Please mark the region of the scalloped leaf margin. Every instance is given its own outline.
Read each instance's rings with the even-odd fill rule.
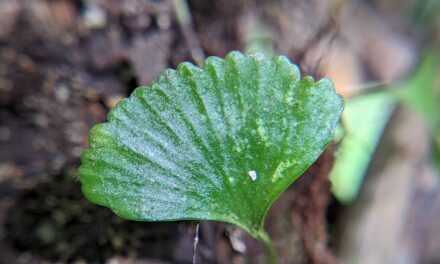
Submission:
[[[123,218],[141,221],[203,220],[215,220],[235,224],[257,237],[263,227],[264,218],[270,206],[283,191],[316,160],[330,142],[343,110],[343,100],[335,91],[331,80],[326,78],[316,81],[308,76],[301,78],[298,68],[282,55],[269,59],[260,54],[244,55],[239,52],[230,52],[225,59],[210,56],[201,68],[188,63],[181,63],[176,70],[167,70],[149,87],[138,87],[130,97],[121,101],[108,115],[108,122],[94,126],[89,133],[90,148],[86,149],[81,157],[82,164],[78,171],[83,193],[91,202],[108,207]]]

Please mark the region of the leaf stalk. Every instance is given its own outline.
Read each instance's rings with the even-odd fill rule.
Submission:
[[[262,229],[261,229],[257,232],[256,237],[256,238],[262,242],[265,245],[269,255],[269,263],[272,264],[276,264],[278,263],[278,259],[276,251],[273,243],[267,232]]]

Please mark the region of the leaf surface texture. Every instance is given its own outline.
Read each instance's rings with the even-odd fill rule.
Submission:
[[[216,220],[236,224],[252,234],[261,229],[268,208],[281,193],[287,187],[316,160],[331,140],[343,108],[343,100],[334,90],[332,82],[326,78],[316,81],[309,77],[301,77],[298,68],[282,55],[269,59],[259,54],[246,56],[238,52],[230,52],[225,59],[209,57],[201,69],[189,63],[183,63],[175,70],[167,70],[149,87],[138,87],[130,97],[121,101],[108,115],[108,122],[94,126],[89,135],[90,147],[81,156],[82,164],[78,172],[84,193],[90,201],[110,208],[118,215],[128,219],[146,221],[161,221],[191,219]]]

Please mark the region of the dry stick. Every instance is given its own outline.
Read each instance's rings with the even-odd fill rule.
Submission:
[[[195,229],[195,234],[193,246],[193,262],[191,263],[196,264],[196,255],[197,255],[196,253],[197,247],[199,240],[199,222],[198,222]]]
[[[327,34],[333,30],[337,29],[337,26],[335,29],[336,20],[332,16],[327,22],[327,23],[320,27],[317,33],[310,39],[307,42],[304,46],[305,48],[306,49],[302,50],[295,55],[295,60],[300,63],[304,63],[307,52],[312,48],[316,46],[320,39]]]
[[[312,76],[316,76],[318,72],[318,68],[322,65],[323,67],[322,62],[324,58],[324,54],[328,53],[331,49],[335,41],[339,36],[339,29],[337,28],[333,29],[335,30],[330,30],[331,32],[327,34],[330,34],[330,39],[328,40],[322,55],[316,62],[312,70]]]
[[[332,7],[331,15],[327,22],[320,27],[318,31],[308,42],[305,46],[306,48],[299,53],[295,58],[300,64],[304,63],[307,52],[317,45],[319,45],[319,41],[326,35],[332,34],[331,35],[325,50],[329,50],[333,44],[333,43],[339,36],[340,26],[338,18],[340,15],[342,7],[346,0],[333,0]],[[318,67],[319,67],[324,56],[323,54],[317,61],[314,67],[312,67],[312,72],[310,73],[312,76],[316,76]]]
[[[205,55],[200,45],[200,43],[193,29],[192,19],[188,5],[186,0],[172,0],[173,5],[175,13],[178,23],[183,35],[188,48],[193,59],[200,67],[202,65],[205,58]]]
[[[365,95],[373,94],[377,93],[382,92],[394,93],[398,88],[398,83],[390,81],[382,81],[378,82],[372,82],[363,84],[355,89],[355,91],[351,92],[346,96],[347,98]]]

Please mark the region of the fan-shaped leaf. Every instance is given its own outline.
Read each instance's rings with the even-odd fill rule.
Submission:
[[[84,193],[90,201],[110,208],[117,214],[127,219],[147,221],[159,221],[185,219],[201,219],[222,221],[238,225],[260,239],[264,218],[269,207],[285,188],[316,160],[330,141],[343,108],[342,98],[335,93],[332,83],[328,78],[316,82],[310,77],[301,78],[298,68],[282,56],[268,59],[258,54],[245,56],[238,52],[231,52],[224,60],[217,57],[209,57],[202,68],[184,62],[175,70],[167,70],[149,87],[138,87],[129,98],[121,101],[109,114],[107,123],[95,125],[89,135],[90,147],[82,154],[82,164],[78,173]]]

